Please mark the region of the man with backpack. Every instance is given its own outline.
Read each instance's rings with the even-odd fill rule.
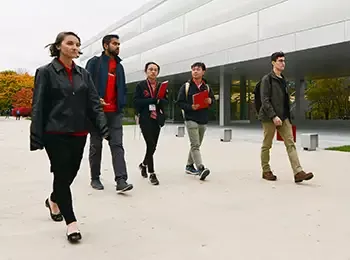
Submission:
[[[259,119],[262,123],[264,133],[264,137],[261,152],[262,178],[270,181],[274,181],[278,178],[272,173],[269,163],[270,159],[270,151],[275,134],[276,128],[283,140],[288,154],[290,163],[294,173],[294,181],[297,183],[308,180],[313,179],[313,173],[308,173],[304,172],[300,164],[293,136],[290,111],[290,99],[285,78],[282,74],[285,68],[285,56],[283,52],[276,52],[271,55],[271,60],[273,68],[271,72],[263,77],[261,81],[257,85],[254,91],[255,95],[255,103]]]
[[[200,151],[200,147],[203,141],[204,135],[206,130],[206,126],[208,122],[208,108],[213,104],[215,99],[212,91],[209,86],[203,78],[206,70],[205,64],[201,62],[196,62],[191,67],[192,79],[185,83],[180,89],[178,95],[177,104],[182,110],[190,142],[190,150],[186,167],[186,173],[200,176],[200,180],[204,181],[210,173],[210,170],[206,168],[203,163]],[[202,92],[208,92],[208,97],[204,101],[204,106],[200,106],[200,104],[194,102],[194,96]]]
[[[102,41],[104,51],[100,57],[95,56],[87,62],[86,68],[91,75],[100,97],[100,101],[106,117],[110,134],[109,144],[112,156],[112,160],[115,178],[117,184],[116,188],[118,192],[124,192],[132,189],[134,185],[126,183],[128,178],[123,145],[123,134],[122,121],[123,115],[122,111],[126,103],[127,88],[126,86],[124,69],[119,58],[120,42],[118,35],[106,35]],[[101,170],[102,143],[103,139],[93,128],[90,134],[90,145],[89,158],[91,173],[91,186],[95,189],[103,191],[104,187],[100,180]]]

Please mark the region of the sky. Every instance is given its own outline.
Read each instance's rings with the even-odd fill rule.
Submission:
[[[33,74],[36,68],[47,63],[52,59],[49,56],[48,49],[44,49],[45,45],[54,42],[57,34],[61,31],[74,31],[79,35],[83,43],[125,16],[136,10],[150,0],[130,0],[126,1],[118,0],[107,0],[103,1],[93,0],[62,0],[58,1],[46,0],[14,0],[12,1],[1,1],[0,30],[1,39],[0,44],[0,71],[7,70],[15,70],[26,71]]]

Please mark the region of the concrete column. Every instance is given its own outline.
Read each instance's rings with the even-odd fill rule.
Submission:
[[[230,118],[231,106],[230,108],[231,102],[231,87],[232,79],[231,75],[225,74],[225,70],[223,66],[221,67],[220,68],[220,87],[219,100],[220,104],[219,111],[219,122],[220,126],[224,126],[229,124],[230,122]]]
[[[240,120],[247,120],[248,118],[248,108],[246,99],[247,95],[247,81],[245,76],[241,76],[240,79]]]
[[[305,120],[305,114],[307,111],[307,104],[305,98],[306,81],[303,79],[299,80],[296,80],[295,85],[296,92],[295,93],[295,118],[297,121],[304,120]]]

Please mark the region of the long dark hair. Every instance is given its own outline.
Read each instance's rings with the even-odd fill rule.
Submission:
[[[70,32],[61,32],[58,34],[54,43],[51,43],[45,46],[45,48],[49,47],[50,52],[50,56],[58,58],[60,54],[60,50],[57,47],[62,43],[66,36],[75,36],[79,41],[80,44],[81,40],[79,36],[76,33],[72,32],[68,31]],[[79,55],[81,55],[83,53],[79,51]]]

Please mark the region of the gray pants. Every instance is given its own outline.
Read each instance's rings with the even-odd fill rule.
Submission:
[[[119,113],[107,112],[109,113],[105,113],[109,130],[110,136],[109,144],[111,152],[112,157],[112,161],[115,177],[116,182],[121,179],[127,180],[127,173],[126,164],[124,156],[123,140],[123,136],[122,119],[123,115]],[[89,159],[91,174],[91,180],[99,179],[101,172],[101,168],[102,146],[103,139],[96,130],[92,130],[90,134],[90,142]]]
[[[197,169],[203,166],[202,159],[200,151],[200,147],[202,143],[206,129],[206,125],[201,125],[193,121],[186,121],[185,123],[187,130],[190,142],[190,150],[188,158],[187,165],[190,165],[195,164],[197,168]]]

